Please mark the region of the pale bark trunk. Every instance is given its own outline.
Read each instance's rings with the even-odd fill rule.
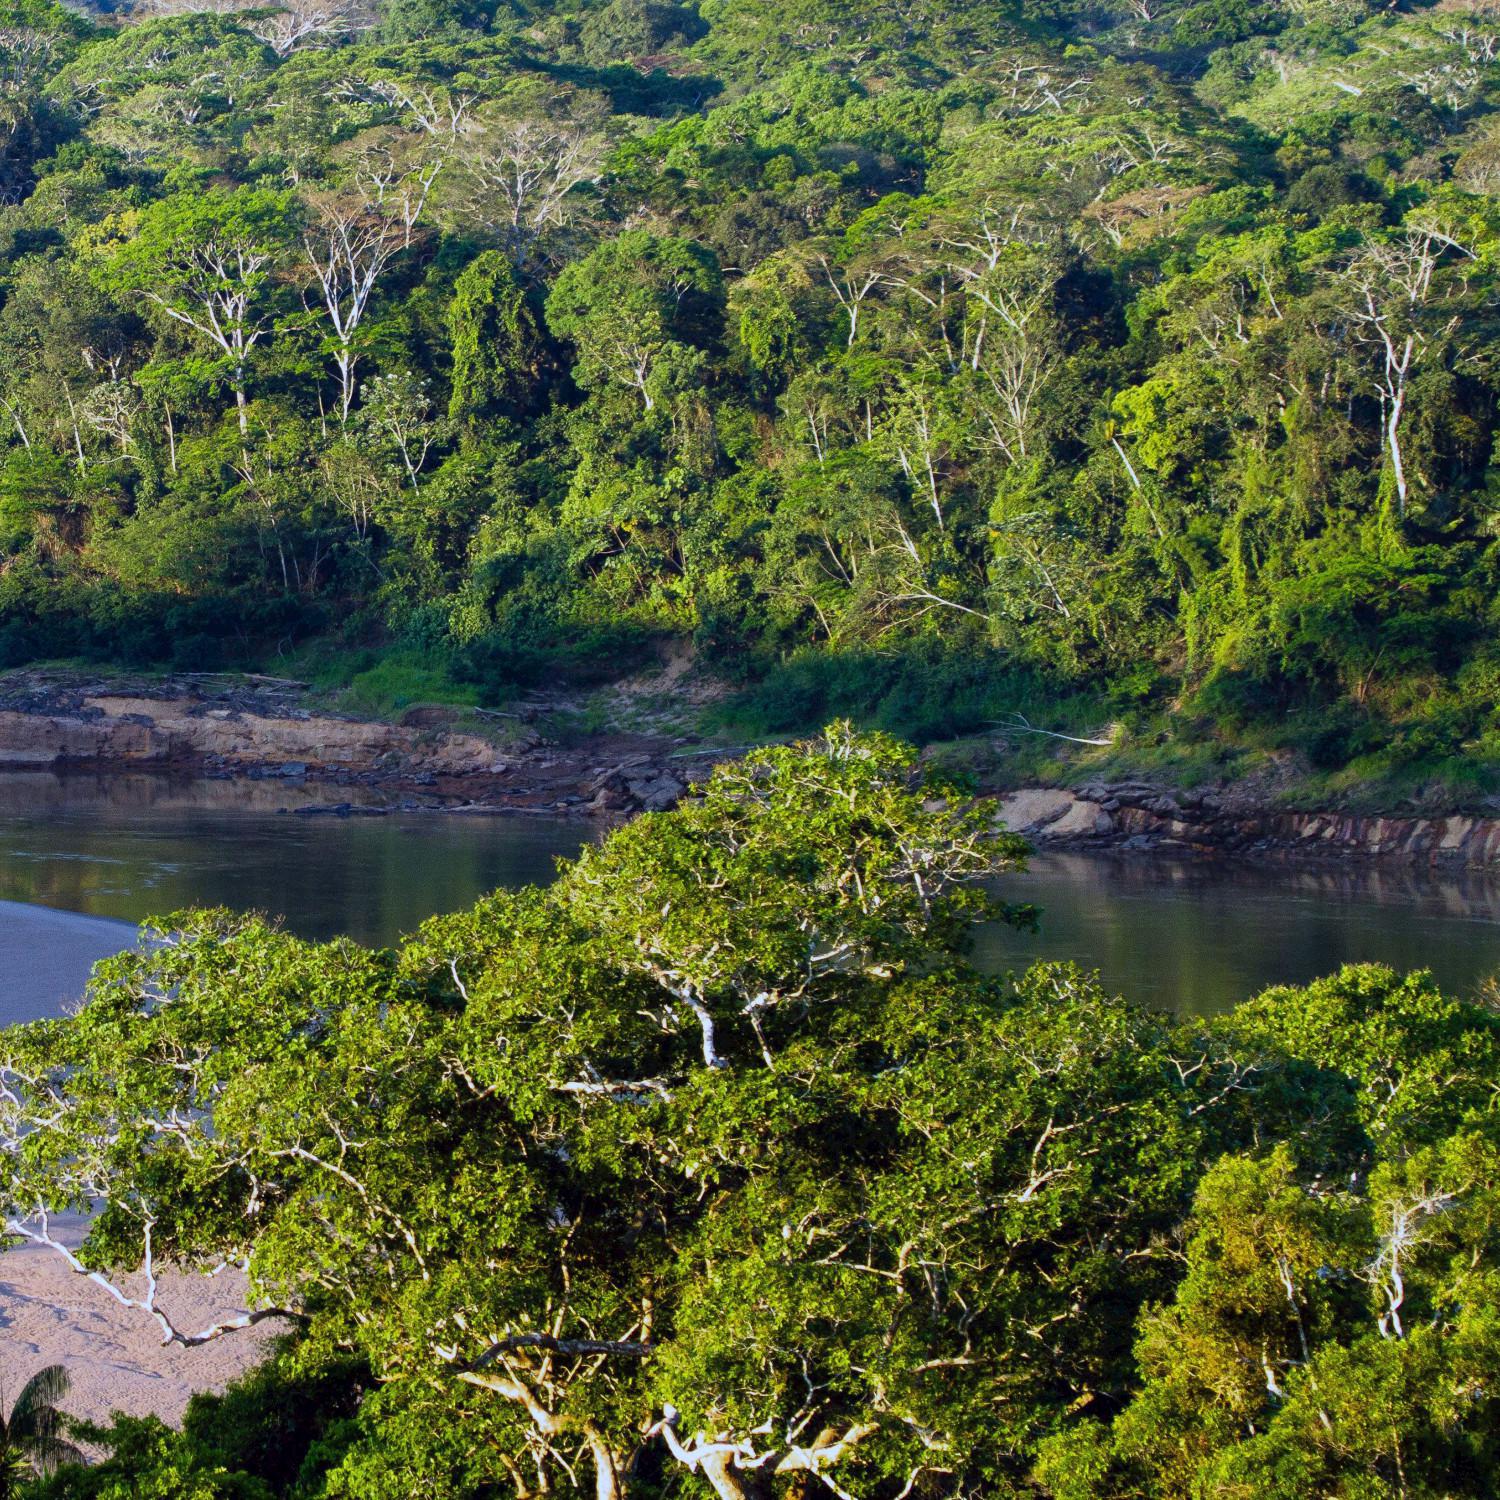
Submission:
[[[351,411],[354,392],[354,374],[357,358],[345,347],[339,351],[336,361],[340,376],[340,415],[341,425],[346,425]]]
[[[1403,376],[1390,406],[1387,424],[1387,438],[1398,497],[1398,514],[1404,520],[1408,494],[1407,483],[1399,440],[1399,426],[1404,409],[1405,381]]]
[[[742,1471],[736,1465],[732,1454],[724,1452],[705,1455],[700,1461],[700,1467],[705,1477],[721,1500],[766,1500],[770,1490],[759,1473]]]
[[[596,1500],[623,1500],[625,1492],[616,1457],[601,1433],[592,1427],[587,1430],[586,1435],[595,1469],[595,1486]]]

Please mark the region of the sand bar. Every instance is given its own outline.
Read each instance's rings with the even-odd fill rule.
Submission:
[[[12,1397],[32,1372],[50,1363],[63,1363],[74,1381],[65,1409],[81,1417],[104,1418],[113,1410],[177,1420],[194,1390],[218,1388],[253,1361],[258,1348],[273,1331],[266,1326],[191,1349],[161,1345],[158,1327],[142,1313],[119,1306],[104,1289],[71,1272],[60,1256],[44,1248],[28,1246],[0,1253],[0,1390]],[[9,902],[0,902],[0,1022],[10,1023],[59,1013],[81,994],[93,963],[135,942],[135,930],[126,923]],[[194,1277],[162,1277],[160,1300],[178,1326],[197,1329],[242,1306],[243,1283],[226,1275],[210,1281]],[[63,1226],[62,1238],[76,1242],[83,1229],[77,1221]]]

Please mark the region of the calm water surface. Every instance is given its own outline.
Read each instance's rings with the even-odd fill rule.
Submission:
[[[551,879],[556,857],[574,854],[591,832],[587,824],[550,819],[405,812],[380,818],[301,817],[278,810],[353,794],[275,782],[185,782],[145,775],[87,778],[31,774],[0,776],[0,1023],[51,1012],[81,989],[90,962],[132,939],[129,924],[191,904],[221,904],[270,912],[310,938],[347,933],[367,942],[389,942],[435,912],[459,909],[489,889]],[[1237,865],[1149,856],[1039,855],[1027,874],[1006,879],[1004,893],[1043,907],[1042,933],[981,932],[978,957],[993,970],[1020,967],[1039,958],[1070,958],[1099,971],[1106,984],[1154,1005],[1194,1012],[1217,1011],[1271,983],[1304,981],[1354,959],[1433,969],[1444,986],[1463,994],[1500,967],[1500,883],[1491,877],[1434,875],[1381,866]],[[58,911],[111,920],[69,923]]]
[[[279,782],[181,780],[141,774],[91,778],[0,774],[0,898],[136,922],[190,905],[222,905],[271,913],[301,935],[318,939],[345,933],[368,943],[390,942],[435,913],[461,909],[486,890],[552,880],[556,857],[574,854],[591,835],[590,823],[552,818],[410,812],[377,817],[297,816],[294,809],[356,798],[360,790]]]
[[[1007,898],[1033,901],[1043,908],[1040,934],[1024,934],[1001,928],[980,933],[977,956],[991,969],[1018,968],[1038,959],[1070,959],[1099,972],[1106,985],[1145,1003],[1186,1013],[1216,1013],[1272,984],[1305,982],[1349,962],[1376,961],[1401,969],[1426,968],[1453,994],[1466,995],[1500,968],[1500,879],[1492,875],[1430,872],[1372,863],[1241,863],[1154,855],[1034,855],[1030,871],[1002,882]]]

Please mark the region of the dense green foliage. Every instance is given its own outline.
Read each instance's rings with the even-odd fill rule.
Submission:
[[[710,664],[774,681],[746,712],[767,729],[837,707],[892,720],[891,677],[938,701],[955,673],[974,687],[921,733],[976,728],[1035,680],[1053,703],[1077,694],[1244,731],[1270,723],[1330,767],[1382,745],[1412,758],[1495,756],[1496,259],[1500,248],[1500,30],[1486,3],[942,0],[892,8],[814,0],[513,0],[297,0],[246,11],[179,0],[91,23],[47,0],[6,0],[0,57],[0,663],[73,654],[197,667],[260,662],[321,634],[409,651],[483,698],[566,660],[619,666],[646,637],[690,637]],[[799,708],[775,669],[790,660],[794,679],[856,685]]]
[[[78,1016],[6,1031],[0,1069],[5,1211],[11,1231],[47,1242],[57,1213],[94,1210],[77,1268],[247,1265],[256,1311],[209,1330],[184,1329],[134,1280],[136,1314],[192,1345],[279,1307],[295,1321],[276,1357],[222,1397],[196,1400],[182,1432],[128,1418],[88,1433],[110,1456],[37,1485],[45,1500],[374,1500],[541,1496],[900,1497],[1475,1497],[1500,1483],[1500,1016],[1379,968],[1352,968],[1303,990],[1273,990],[1215,1022],[1179,1026],[1130,1006],[1067,965],[985,978],[963,956],[972,922],[1030,915],[995,903],[983,881],[1024,854],[987,808],[920,774],[911,751],[834,726],[822,739],[722,769],[696,802],[639,820],[564,868],[555,887],[494,896],[384,952],[296,940],[254,919],[186,913],[148,946],[102,965]]]

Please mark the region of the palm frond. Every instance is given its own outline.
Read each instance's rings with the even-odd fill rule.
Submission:
[[[34,1451],[38,1445],[58,1440],[65,1417],[56,1404],[66,1396],[71,1384],[67,1369],[59,1363],[43,1368],[30,1378],[22,1388],[11,1411],[9,1422],[9,1441],[19,1449]]]
[[[27,1454],[34,1469],[44,1475],[50,1473],[63,1464],[84,1464],[85,1456],[81,1449],[61,1436],[54,1435],[34,1440],[28,1447]]]

